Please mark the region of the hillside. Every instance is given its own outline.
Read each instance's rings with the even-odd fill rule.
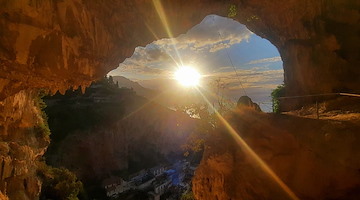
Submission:
[[[148,99],[154,98],[159,92],[156,91],[148,88],[146,88],[139,84],[138,82],[132,81],[129,79],[125,77],[121,76],[112,76],[114,83],[118,83],[118,85],[121,89],[122,87],[131,89],[131,88],[135,91],[138,96],[140,96],[144,97]]]
[[[52,132],[51,137],[52,141],[45,156],[50,165],[58,167],[63,166],[74,172],[85,183],[100,182],[110,176],[127,176],[142,169],[152,167],[162,163],[166,163],[183,154],[181,147],[186,141],[188,136],[195,124],[195,120],[180,112],[176,112],[151,102],[144,98],[136,95],[132,89],[119,88],[103,80],[94,84],[83,94],[79,91],[67,92],[65,96],[57,95],[45,99],[48,105],[47,110],[49,126]]]

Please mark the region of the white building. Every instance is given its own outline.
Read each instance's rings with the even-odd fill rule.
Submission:
[[[150,169],[150,172],[156,177],[162,175],[165,171],[165,167],[163,166],[157,166],[155,167]]]

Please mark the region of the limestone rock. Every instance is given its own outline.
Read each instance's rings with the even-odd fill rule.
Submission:
[[[158,0],[154,1],[135,0],[131,1],[91,1],[73,0],[53,1],[49,0],[33,2],[29,0],[9,1],[2,0],[0,11],[0,64],[1,68],[0,91],[0,99],[27,88],[46,88],[53,92],[81,86],[88,86],[90,82],[101,77],[131,55],[135,47],[148,44],[156,39],[154,35],[160,38],[174,36],[184,33],[203,19],[208,14],[228,15],[230,5],[237,7],[235,19],[244,24],[256,34],[267,39],[277,47],[284,63],[285,81],[289,95],[296,94],[320,93],[338,91],[360,91],[359,48],[360,40],[358,35],[360,15],[358,11],[360,5],[359,1],[347,0],[316,1],[310,0],[297,1],[279,0],[270,1],[264,0],[235,0],[231,1],[203,0],[162,1]],[[163,11],[167,18],[167,25],[160,19],[158,13]],[[171,36],[166,32],[167,27],[171,32]]]
[[[1,197],[1,195],[5,195],[12,199],[34,199],[40,194],[41,185],[36,175],[37,163],[45,151],[49,142],[49,138],[34,131],[34,129],[42,120],[39,109],[36,105],[35,98],[36,92],[28,92],[22,91],[13,96],[8,97],[4,101],[0,101],[0,119],[2,119],[0,125],[0,138],[2,142],[0,144],[0,190],[3,194],[0,194],[1,199],[6,199]]]
[[[246,96],[241,96],[238,101],[237,104],[237,108],[240,109],[251,109],[257,111],[261,111],[261,110],[258,104],[254,103],[251,99],[250,97]]]

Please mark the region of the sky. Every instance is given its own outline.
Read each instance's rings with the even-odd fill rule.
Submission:
[[[267,40],[261,38],[249,30],[243,25],[231,19],[213,15],[209,15],[199,24],[190,29],[187,33],[181,35],[173,39],[167,38],[158,40],[144,47],[137,47],[132,56],[120,64],[118,68],[110,72],[109,75],[114,76],[123,76],[131,80],[138,82],[144,87],[159,90],[164,90],[170,87],[181,87],[176,82],[173,77],[174,72],[181,66],[190,66],[196,68],[203,76],[200,87],[208,89],[211,84],[218,80],[225,86],[222,92],[228,100],[237,101],[240,96],[247,95],[265,111],[271,111],[270,96],[271,90],[283,83],[283,71],[282,62],[277,49]]]

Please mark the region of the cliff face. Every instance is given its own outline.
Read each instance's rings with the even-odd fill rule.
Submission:
[[[251,111],[238,111],[227,119],[237,132],[249,145],[289,187],[301,199],[358,199],[360,195],[359,191],[360,185],[360,161],[356,158],[360,157],[360,149],[358,145],[360,138],[358,134],[359,122],[321,121],[296,117],[263,114]],[[249,199],[291,199],[280,188],[273,179],[263,171],[253,158],[243,152],[243,148],[235,142],[235,140],[223,126],[214,132],[216,132],[206,148],[204,157],[196,173],[193,183],[194,194],[198,200]]]
[[[24,129],[19,123],[25,116],[9,113],[13,110],[31,116],[36,116],[36,112],[30,110],[26,107],[13,104],[13,100],[22,96],[24,104],[31,104],[32,99],[31,90],[38,88],[44,88],[54,93],[58,90],[63,93],[69,88],[85,87],[115,67],[127,57],[131,55],[136,46],[148,44],[157,38],[167,37],[167,29],[175,35],[182,33],[201,21],[207,14],[218,14],[226,17],[230,5],[235,5],[237,9],[236,19],[245,25],[255,33],[268,39],[278,48],[284,62],[285,80],[289,94],[321,93],[336,91],[360,91],[359,67],[359,1],[345,0],[312,1],[314,0],[279,0],[274,1],[260,0],[219,0],[163,1],[162,5],[168,20],[161,21],[156,10],[162,15],[162,9],[153,7],[160,1],[135,0],[131,1],[101,0],[96,1],[74,0],[20,0],[14,1],[0,0],[0,94],[1,106],[9,119],[20,119],[12,124],[13,129],[6,129],[10,122],[5,118],[0,119],[1,129],[5,136],[2,140],[6,146],[11,144],[7,138],[23,138],[20,140],[31,140],[32,136],[25,134]],[[2,180],[0,184],[2,193],[10,193],[8,181]],[[36,158],[30,156],[24,167],[35,170],[33,163]],[[28,183],[18,187],[18,193],[25,193],[32,184]],[[3,155],[12,161],[16,156],[8,152],[6,147]],[[38,151],[38,147],[32,147],[25,151],[31,155]],[[8,175],[10,179],[18,180],[13,172]],[[37,124],[31,120],[26,126],[33,127]],[[26,173],[35,180],[33,172]],[[32,192],[30,196],[36,196],[36,189]]]
[[[61,141],[52,141],[60,144],[56,147],[52,147],[50,144],[49,150],[45,155],[48,163],[53,166],[60,167],[60,166],[65,167],[75,173],[80,181],[99,180],[103,179],[116,171],[123,170],[128,168],[128,144],[126,135],[118,125],[114,124],[111,126],[106,126],[84,131],[76,131]]]
[[[84,181],[102,180],[112,175],[117,175],[122,172],[133,173],[166,162],[168,156],[182,154],[181,146],[185,144],[188,137],[195,125],[196,120],[192,119],[182,112],[176,112],[136,95],[132,90],[107,87],[101,84],[94,84],[82,95],[78,91],[73,93],[69,92],[64,96],[49,97],[46,101],[49,105],[45,110],[49,118],[49,126],[52,131],[52,142],[45,156],[49,164],[58,167],[64,166],[77,174],[80,179]],[[101,99],[100,103],[97,99]]]
[[[155,107],[141,111],[132,117],[126,120],[120,120],[114,123],[98,126],[92,129],[83,131],[80,130],[70,134],[59,143],[57,149],[45,155],[52,166],[63,166],[76,173],[80,180],[86,181],[95,179],[102,180],[111,175],[116,175],[122,171],[127,171],[127,173],[133,173],[145,168],[150,168],[162,163],[168,162],[166,158],[175,155],[177,156],[183,152],[181,146],[185,144],[187,137],[194,126],[194,122],[173,112],[156,111]]]
[[[50,141],[48,136],[44,135],[42,128],[44,124],[42,117],[35,98],[37,94],[36,92],[24,92],[24,91],[7,98],[0,102],[0,119],[2,123],[0,125],[0,135],[1,139],[0,146],[0,177],[1,175],[0,188],[1,192],[5,194],[11,199],[34,199],[39,194],[41,187],[41,183],[36,177],[37,163],[41,158],[45,151]]]

